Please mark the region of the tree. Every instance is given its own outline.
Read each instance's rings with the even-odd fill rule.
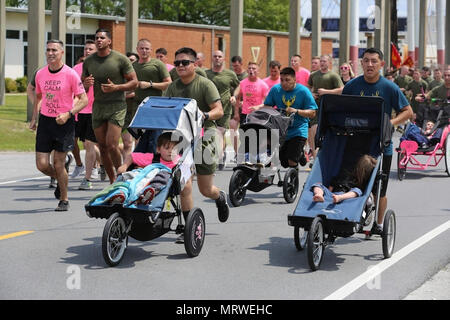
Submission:
[[[139,0],[139,18],[176,22],[224,26],[228,26],[230,22],[230,0]],[[244,27],[247,28],[280,31],[288,31],[289,21],[289,0],[244,0]],[[82,13],[86,13],[117,16],[125,16],[125,0],[66,0],[67,7],[74,5],[79,6]],[[5,5],[13,7],[26,7],[29,1],[34,0],[7,0]],[[45,0],[47,10],[51,10],[51,0]]]

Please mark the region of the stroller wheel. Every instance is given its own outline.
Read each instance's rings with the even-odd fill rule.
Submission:
[[[392,255],[394,250],[396,235],[396,221],[395,214],[392,210],[388,210],[384,218],[382,235],[382,242],[383,254],[385,258],[390,258]]]
[[[128,236],[126,232],[126,225],[124,219],[120,217],[118,213],[114,213],[114,214],[110,216],[104,228],[102,239],[102,251],[105,262],[110,266],[115,266],[119,264],[123,257],[128,241]]]
[[[302,251],[306,246],[308,231],[304,230],[305,229],[298,227],[300,226],[295,226],[294,229],[294,242],[296,247],[298,251]]]
[[[401,182],[403,180],[406,174],[406,165],[401,165],[401,161],[406,157],[406,154],[405,153],[400,151],[400,152],[397,153],[397,170],[398,178]]]
[[[189,213],[187,218],[186,225],[184,231],[184,243],[186,252],[189,257],[194,257],[198,256],[202,248],[204,242],[205,234],[205,221],[204,216],[202,210],[198,208],[193,208]]]
[[[247,179],[246,175],[244,171],[240,169],[239,169],[235,171],[234,172],[230,180],[229,187],[229,194],[230,200],[232,204],[234,207],[238,207],[241,205],[245,198],[246,194],[246,188],[242,186],[246,185],[245,184]]]
[[[291,203],[294,202],[297,196],[299,185],[298,171],[294,168],[289,168],[285,175],[283,183],[283,194],[284,198],[287,203]]]
[[[314,271],[318,270],[323,257],[324,247],[325,249],[324,238],[324,232],[323,221],[321,217],[316,217],[313,221],[307,236],[307,251],[308,261],[310,268]]]

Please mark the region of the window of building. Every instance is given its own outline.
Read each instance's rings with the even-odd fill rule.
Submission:
[[[6,39],[20,39],[20,30],[6,30]]]

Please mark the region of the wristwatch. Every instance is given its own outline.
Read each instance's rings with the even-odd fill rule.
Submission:
[[[207,112],[204,113],[205,120],[208,120],[209,118],[209,113]]]
[[[69,119],[73,117],[75,115],[72,113],[72,109],[71,111],[70,109],[69,114],[70,115]]]
[[[151,79],[149,82],[150,82],[150,88],[154,87],[153,86],[153,83]]]

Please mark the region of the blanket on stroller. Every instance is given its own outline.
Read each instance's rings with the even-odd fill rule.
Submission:
[[[436,145],[440,140],[443,132],[442,128],[436,129],[430,136],[425,136],[422,131],[418,126],[414,124],[410,124],[407,128],[404,133],[400,139],[400,142],[407,140],[411,140],[417,142],[421,148],[427,148],[431,146]]]
[[[135,169],[124,173],[114,183],[107,187],[97,194],[89,201],[88,205],[94,206],[99,205],[107,205],[120,203],[125,207],[132,207],[136,208],[138,204],[148,204],[153,198],[156,195],[167,187],[171,178],[171,169],[164,165],[159,163],[155,163],[149,165],[144,168]]]

